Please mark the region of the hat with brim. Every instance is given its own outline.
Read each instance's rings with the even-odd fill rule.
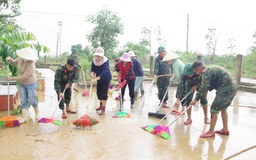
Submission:
[[[116,54],[113,54],[112,59],[114,59],[118,57]]]
[[[122,57],[120,57],[121,62],[122,61],[131,62],[130,56],[129,53],[123,53]]]
[[[163,61],[165,61],[172,60],[177,58],[180,56],[174,53],[168,53],[164,56]]]
[[[187,63],[184,68],[183,75],[191,75],[195,73],[193,70],[192,65],[192,63]]]
[[[161,53],[166,52],[166,50],[164,46],[160,46],[158,49],[157,53]]]
[[[104,55],[104,49],[102,47],[98,47],[95,51],[96,52],[92,55],[96,56],[100,56],[103,57]]]
[[[71,52],[77,52],[78,51],[77,48],[73,48],[72,47]]]
[[[16,54],[20,57],[27,60],[38,60],[39,59],[36,53],[33,53],[35,52],[31,49],[33,48],[27,47],[26,48],[22,48],[22,49],[16,51]]]
[[[127,52],[129,53],[130,57],[135,57],[136,56],[134,52],[132,51]]]

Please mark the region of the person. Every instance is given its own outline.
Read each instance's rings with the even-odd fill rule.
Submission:
[[[141,92],[141,96],[139,97],[143,97],[144,93],[143,82],[143,76],[144,74],[142,66],[140,62],[137,58],[134,52],[135,51],[130,51],[128,52],[131,58],[133,65],[133,70],[135,74],[135,89],[134,87],[135,95],[135,100],[137,100],[138,94],[139,88]]]
[[[112,58],[114,61],[114,67],[113,72],[116,71],[117,67],[117,63],[121,60],[120,59],[116,54],[113,54]]]
[[[176,93],[176,98],[177,98],[174,106],[177,108],[182,104],[182,113],[185,109],[185,105],[187,107],[189,107],[189,105],[192,100],[195,91],[200,84],[201,82],[201,76],[195,73],[192,68],[192,63],[187,63],[184,68],[184,72],[183,73],[179,84]],[[207,125],[208,124],[210,123],[208,118],[207,111],[208,106],[207,103],[208,103],[207,98],[207,94],[206,94],[201,97],[200,102],[203,108],[204,116],[204,121]],[[188,117],[186,121],[185,120],[184,125],[188,125],[192,123],[191,114],[191,106],[187,111],[187,115]],[[188,95],[182,102],[180,101],[187,95]],[[192,93],[189,92],[192,91]]]
[[[167,61],[171,69],[173,75],[170,80],[170,83],[179,83],[184,69],[184,63],[179,59],[177,58],[180,56],[174,53],[167,53],[165,57],[164,56],[163,61]],[[176,114],[179,114],[178,109],[178,107],[175,108],[171,111]],[[182,111],[184,110],[184,106],[182,109],[183,109]]]
[[[215,97],[210,109],[211,117],[210,127],[208,131],[200,136],[202,138],[208,138],[215,137],[215,133],[225,135],[229,135],[228,122],[228,115],[227,110],[228,106],[232,103],[232,101],[236,94],[237,90],[237,85],[235,81],[233,79],[230,73],[225,69],[219,66],[211,66],[205,67],[201,61],[195,61],[192,66],[193,69],[195,73],[201,75],[202,77],[202,81],[200,87],[199,85],[198,93],[195,98],[190,104],[191,105],[195,105],[199,99],[203,97],[207,92],[208,90],[210,91],[214,89],[216,90],[216,97]],[[221,112],[223,127],[222,129],[214,132],[215,127],[217,120],[219,111],[220,112]]]
[[[59,107],[62,111],[62,117],[63,119],[67,118],[67,113],[75,114],[77,112],[72,110],[71,110],[69,105],[70,103],[72,92],[71,88],[73,83],[77,81],[78,77],[78,68],[75,64],[75,60],[73,59],[67,59],[67,61],[65,65],[60,65],[56,71],[55,74],[54,84],[54,88],[57,94],[58,100],[62,99],[61,100],[59,104]],[[65,111],[64,102],[66,105],[66,109]],[[64,90],[65,88],[65,92],[63,95]]]
[[[167,61],[163,61],[163,59],[166,54],[166,50],[164,46],[160,46],[158,49],[158,55],[155,59],[154,72],[154,80],[155,78],[156,80],[157,76],[166,75],[170,74],[170,70]],[[170,81],[170,76],[162,76],[157,79],[158,98],[160,101],[160,105],[163,100],[162,106],[159,107],[168,108],[170,108],[167,106],[168,94],[168,88]],[[166,92],[166,96],[164,98],[164,96]]]
[[[133,65],[131,61],[129,53],[125,52],[125,54],[124,52],[121,58],[120,56],[120,61],[118,62],[116,71],[119,72],[119,76],[121,81],[122,82],[126,80],[128,82],[122,87],[121,92],[122,99],[121,97],[120,100],[121,104],[123,104],[123,102],[125,91],[127,85],[128,83],[129,91],[129,95],[131,99],[131,109],[134,108],[134,97],[135,99],[134,91],[135,79],[135,75],[133,69]]]
[[[108,90],[112,76],[110,70],[109,64],[109,60],[104,55],[104,50],[102,47],[98,47],[95,51],[94,56],[91,67],[91,75],[92,79],[91,83],[93,84],[96,80],[97,82],[97,95],[99,102],[100,100],[100,105],[96,110],[96,111],[100,111],[100,115],[104,115],[105,114],[105,110],[108,97]]]
[[[77,48],[73,47],[71,49],[71,53],[68,57],[68,59],[74,59],[75,60],[75,64],[80,70],[81,67],[78,62],[78,57],[77,52],[78,52]],[[77,87],[77,82],[74,82],[73,85],[73,90],[78,91],[79,91]],[[78,74],[79,76],[79,73]]]
[[[9,81],[13,80],[18,82],[19,92],[22,108],[22,117],[19,121],[20,123],[24,123],[28,121],[29,119],[28,109],[29,105],[32,105],[34,109],[35,113],[35,118],[39,120],[39,115],[38,102],[36,97],[37,85],[37,81],[35,71],[36,67],[35,64],[37,59],[38,61],[38,57],[29,46],[16,51],[16,53],[18,56],[18,58],[14,60],[11,57],[7,57],[6,60],[8,63],[9,61],[12,66],[17,66],[18,70],[18,75],[17,77],[13,77],[7,76],[5,80]]]

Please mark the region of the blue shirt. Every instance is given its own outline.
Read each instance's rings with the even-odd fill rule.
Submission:
[[[133,64],[133,68],[136,78],[137,76],[140,77],[144,75],[144,74],[141,64],[139,60],[135,58],[135,59],[132,60]]]
[[[96,66],[92,61],[91,72],[94,72],[96,75],[97,78],[99,75],[100,79],[99,81],[98,79],[98,83],[102,83],[109,82],[112,78],[112,77],[109,66],[109,62],[108,60],[100,66]]]

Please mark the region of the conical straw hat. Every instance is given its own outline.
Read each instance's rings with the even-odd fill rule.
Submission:
[[[168,53],[164,56],[163,61],[166,61],[178,58],[180,56],[174,53]]]
[[[17,55],[22,58],[28,60],[38,60],[39,59],[36,53],[34,53],[34,51],[29,47],[25,47],[27,48],[23,48],[21,49],[16,51]]]

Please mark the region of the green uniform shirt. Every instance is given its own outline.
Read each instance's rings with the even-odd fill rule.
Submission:
[[[208,66],[210,67],[206,67],[202,72],[202,81],[198,91],[199,92],[196,97],[197,102],[203,95],[207,93],[208,90],[211,90],[210,91],[214,89],[217,90],[217,94],[219,92],[224,92],[237,89],[237,85],[234,81],[230,73],[225,69],[219,66]]]
[[[173,82],[179,82],[181,78],[182,74],[184,70],[184,63],[179,59],[175,59],[177,60],[173,60],[172,68],[173,70],[173,76],[170,81]]]
[[[155,60],[154,73],[154,75],[158,76],[159,75],[170,74],[170,72],[169,65],[167,61],[161,61],[164,59],[158,56]]]
[[[64,87],[67,83],[71,83],[70,84],[71,87],[72,83],[78,80],[78,67],[75,65],[74,69],[72,71],[68,71],[66,67],[66,65],[63,65],[59,66],[55,73],[54,88],[58,94],[62,92],[62,91],[63,85]]]
[[[185,75],[182,75],[179,85],[177,89],[176,97],[177,99],[181,99],[184,92],[185,94],[186,95],[187,95],[192,87],[196,85],[198,85],[199,87],[201,80],[201,76],[196,74],[195,74],[191,77],[189,77]]]

